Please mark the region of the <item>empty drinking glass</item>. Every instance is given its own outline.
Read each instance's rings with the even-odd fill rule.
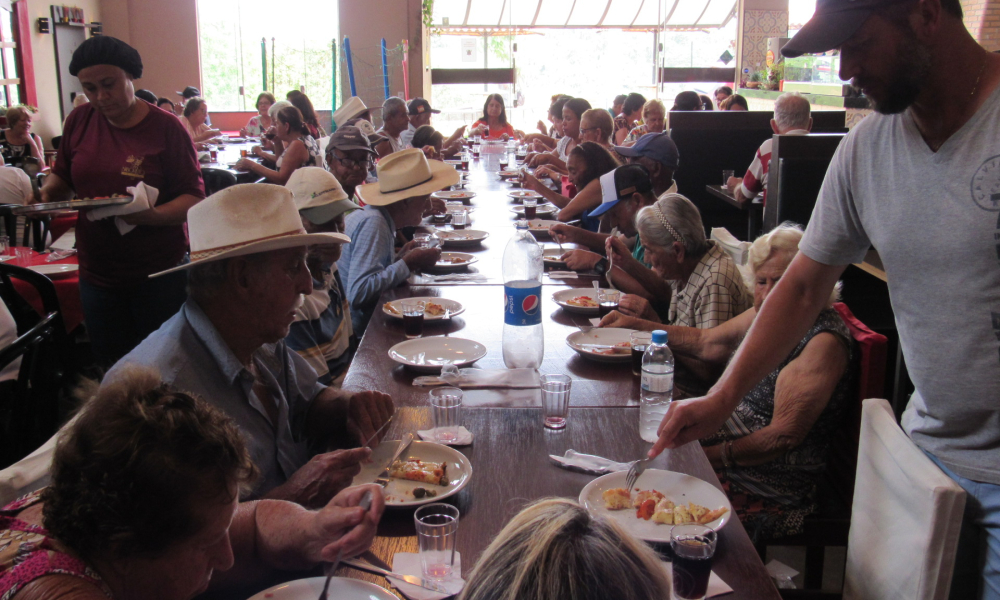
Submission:
[[[438,581],[450,578],[453,567],[456,541],[460,514],[457,508],[449,504],[435,503],[420,507],[415,511],[414,516],[423,576]]]
[[[413,241],[415,242],[417,247],[422,248],[429,247],[431,235],[427,233],[417,233],[413,235]]]
[[[0,235],[0,256],[8,255],[11,247],[10,242],[10,238],[5,235]]]
[[[468,222],[468,215],[467,211],[462,210],[456,212],[452,214],[452,225],[454,229],[464,229]]]
[[[463,397],[463,392],[459,388],[451,387],[433,389],[429,394],[434,424],[434,431],[436,442],[447,444],[458,441],[461,422],[461,409]]]
[[[548,374],[540,376],[543,414],[543,425],[550,429],[561,429],[566,426],[568,414],[572,381],[569,376],[561,374]]]
[[[723,170],[723,181],[722,186],[727,187],[730,178],[734,177],[734,170]]]

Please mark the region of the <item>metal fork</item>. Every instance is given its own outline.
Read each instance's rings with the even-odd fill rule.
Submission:
[[[651,459],[647,458],[633,462],[627,474],[626,481],[626,489],[631,493],[633,487],[646,468]]]
[[[326,577],[323,589],[318,600],[328,600],[328,593],[330,582],[343,558],[343,546],[338,551],[338,555],[333,563],[328,563],[324,569]],[[366,512],[369,510],[372,500],[372,495],[371,491],[366,491],[358,505]]]

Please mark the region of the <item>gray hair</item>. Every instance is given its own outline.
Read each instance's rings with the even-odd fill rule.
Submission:
[[[222,291],[228,280],[228,268],[230,263],[235,260],[242,260],[250,264],[255,271],[262,271],[272,252],[260,252],[251,254],[208,262],[190,268],[188,272],[187,290],[189,295],[196,301],[200,302],[214,298]]]
[[[781,131],[786,131],[794,129],[806,129],[809,125],[809,121],[811,117],[811,107],[809,101],[797,91],[783,94],[776,99],[774,107],[774,119]]]
[[[292,103],[285,100],[280,100],[271,105],[268,110],[268,114],[271,119],[275,121],[277,120],[277,116],[279,111],[286,107],[293,106]]]
[[[772,258],[779,255],[786,257],[789,265],[798,252],[800,242],[804,234],[803,227],[795,223],[786,221],[758,238],[753,242],[748,251],[747,265],[750,270],[746,273],[748,289],[754,290],[756,274],[763,264]],[[828,308],[840,299],[840,292],[843,284],[839,281],[834,287],[827,304]]]
[[[703,224],[697,207],[687,198],[679,194],[663,194],[653,205],[641,209],[636,216],[636,226],[644,245],[670,249],[674,242],[681,242],[689,256],[700,256],[706,252],[708,248]]]
[[[382,106],[383,110],[382,117],[383,121],[396,115],[401,113],[406,114],[407,108],[405,101],[398,97],[392,96],[385,100]]]

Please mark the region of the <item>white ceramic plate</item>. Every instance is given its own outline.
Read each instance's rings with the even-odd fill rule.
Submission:
[[[466,201],[475,197],[477,193],[469,191],[439,191],[432,194],[432,196],[443,200],[461,200]]]
[[[64,276],[79,270],[79,264],[42,264],[28,267],[30,269],[41,274],[47,275],[50,277],[55,277]]]
[[[541,237],[547,238],[550,237],[549,229],[552,225],[559,224],[559,221],[551,220],[533,219],[528,222],[529,228],[529,232],[533,234],[536,238]]]
[[[566,266],[566,263],[559,258],[564,254],[564,251],[558,248],[545,248],[543,251],[543,262],[553,266]]]
[[[540,199],[544,197],[540,194],[531,190],[512,190],[508,192],[508,196],[516,202],[522,202],[526,198],[531,198]]]
[[[446,474],[449,480],[449,486],[441,486],[406,480],[391,478],[384,491],[387,506],[396,507],[411,507],[440,501],[457,493],[466,486],[471,478],[473,469],[471,463],[465,455],[448,446],[424,441],[414,441],[401,459],[416,458],[429,462],[447,462]],[[370,463],[363,464],[359,473],[353,480],[352,485],[357,485],[374,482],[398,447],[398,442],[390,441],[382,441],[372,452]],[[419,487],[438,493],[435,497],[414,498],[413,490]]]
[[[630,344],[630,335],[634,330],[622,328],[594,328],[588,331],[578,331],[570,334],[566,339],[568,345],[582,356],[600,362],[629,362],[631,358],[631,350],[630,345],[623,346],[623,351],[612,354],[594,346],[614,346],[621,343]]]
[[[577,297],[587,297],[597,302],[597,293],[591,288],[572,288],[558,291],[554,293],[552,297],[555,302],[566,311],[573,313],[591,316],[597,316],[599,312],[598,307],[585,307],[569,304],[569,301]]]
[[[449,316],[454,316],[464,312],[464,306],[459,302],[447,299],[435,297],[413,297],[406,300],[419,300],[440,305],[449,311]],[[403,299],[387,302],[397,311],[395,312],[389,309],[383,303],[382,310],[385,315],[395,318],[402,319],[402,305]],[[432,316],[425,313],[424,321],[444,320],[444,314],[436,315]]]
[[[433,268],[426,270],[436,272],[451,272],[460,270],[478,261],[478,258],[468,253],[456,252],[442,252],[441,256]]]
[[[326,578],[321,576],[311,578],[295,580],[275,586],[252,596],[249,600],[316,600],[322,592]],[[330,586],[328,590],[328,597],[340,600],[399,600],[396,596],[385,589],[371,583],[355,579],[340,577],[333,577],[330,581]]]
[[[705,481],[686,474],[657,469],[647,469],[639,478],[634,488],[641,490],[657,490],[664,494],[677,504],[685,504],[692,502],[713,510],[723,507],[730,509],[723,516],[705,525],[719,531],[732,517],[732,507],[724,493]],[[624,487],[627,472],[615,472],[595,479],[585,486],[579,495],[579,502],[593,515],[600,515],[614,520],[630,533],[641,539],[652,542],[669,542],[671,526],[637,518],[635,509],[612,511],[606,509],[602,496],[603,492],[609,489]]]
[[[556,206],[549,204],[541,204],[536,207],[536,215],[551,215],[555,213],[559,210]],[[524,216],[524,206],[515,206],[510,210],[522,217]]]
[[[478,245],[489,236],[489,233],[484,231],[465,229],[466,230],[442,231],[438,231],[437,235],[445,247],[452,246],[454,247]]]
[[[497,173],[502,178],[511,178],[520,176],[520,171],[517,169],[505,169],[507,170],[502,170]]]
[[[487,353],[486,347],[482,344],[468,339],[452,337],[426,337],[413,339],[398,343],[389,349],[388,354],[391,359],[416,371],[421,372],[435,373],[440,371],[440,367],[447,364],[452,364],[458,367],[465,367],[484,357]]]

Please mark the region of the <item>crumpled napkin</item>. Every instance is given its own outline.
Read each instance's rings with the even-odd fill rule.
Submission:
[[[747,262],[749,249],[752,243],[748,242],[741,242],[725,228],[712,228],[710,234],[710,238],[716,241],[722,249],[728,253],[737,266],[744,266]]]
[[[709,598],[725,594],[732,593],[733,589],[713,571],[710,574],[709,582],[706,593],[706,598]],[[663,561],[662,564],[671,583],[672,590],[672,563]]]
[[[549,277],[553,279],[574,279],[580,276],[576,271],[558,271],[554,270],[552,271],[548,271],[546,272]]]
[[[565,452],[564,456],[553,455],[549,455],[550,459],[557,463],[558,465],[571,470],[577,470],[600,475],[616,472],[629,470],[632,463],[621,463],[599,456],[580,453],[571,449]]]
[[[449,442],[440,441],[437,437],[437,429],[435,428],[428,430],[418,430],[417,433],[422,440],[452,446],[459,446],[470,445],[473,440],[473,434],[463,426],[459,426],[457,432],[458,436],[456,440]]]
[[[412,575],[423,578],[421,561],[418,553],[409,553],[401,552],[394,555],[392,563],[392,571],[405,575]],[[390,577],[388,579],[395,588],[412,600],[441,600],[451,596],[406,583],[401,580]],[[452,595],[460,594],[466,582],[461,577],[461,566],[460,553],[456,551],[452,571],[452,578],[444,581],[434,581],[447,589],[453,591]]]
[[[133,201],[124,205],[104,207],[91,210],[87,212],[87,218],[92,221],[115,216],[115,225],[123,237],[137,226],[126,223],[120,216],[143,211],[155,206],[159,190],[140,182],[136,187],[127,187],[126,191],[133,196]]]
[[[413,379],[413,386],[428,386],[449,385],[464,389],[500,388],[504,389],[528,389],[540,387],[540,380],[538,372],[534,369],[527,368],[505,369],[487,369],[465,368],[459,369],[454,365],[443,365],[440,376],[420,376]]]

